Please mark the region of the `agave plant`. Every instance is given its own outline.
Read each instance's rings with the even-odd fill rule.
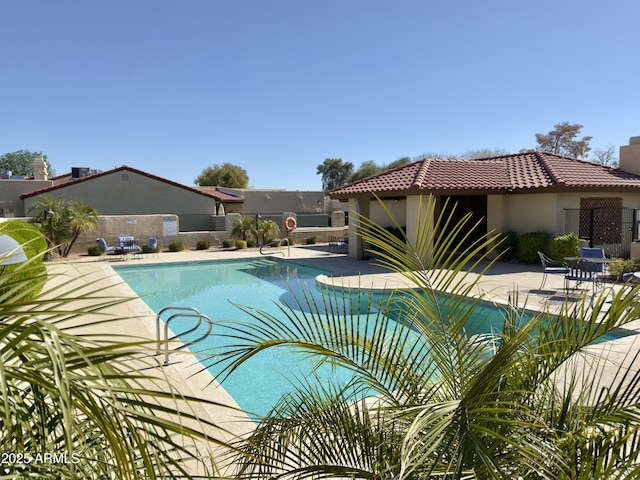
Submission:
[[[236,458],[239,478],[343,478],[392,479],[634,478],[638,477],[640,377],[636,352],[614,363],[601,341],[605,335],[640,316],[634,289],[620,291],[609,306],[603,297],[564,306],[560,312],[525,315],[515,302],[505,307],[502,329],[492,335],[481,330],[484,319],[481,296],[471,297],[482,277],[468,274],[473,270],[483,272],[492,265],[486,258],[493,245],[489,234],[473,241],[474,223],[469,215],[453,222],[455,205],[439,209],[431,196],[422,204],[415,244],[361,217],[358,221],[362,237],[382,265],[405,276],[414,288],[381,300],[375,314],[357,315],[351,307],[355,302],[339,292],[325,296],[324,305],[315,305],[309,296],[298,300],[310,304],[304,309],[281,308],[281,315],[271,315],[243,306],[255,322],[229,322],[229,345],[224,355],[229,375],[242,363],[265,349],[278,348],[304,352],[317,363],[350,371],[351,381],[318,383],[313,374],[300,375],[292,392],[284,396],[240,448],[247,454]]]
[[[227,444],[207,432],[226,432],[214,424],[201,419],[196,413],[196,405],[216,404],[181,395],[151,356],[145,340],[135,340],[112,333],[109,338],[88,333],[96,330],[100,323],[118,321],[111,308],[128,300],[103,294],[91,281],[74,274],[51,273],[45,292],[31,299],[28,293],[48,281],[34,259],[0,276],[0,478],[138,479],[165,478],[192,478],[193,472],[216,474],[216,464],[208,449],[215,447],[226,448]]]

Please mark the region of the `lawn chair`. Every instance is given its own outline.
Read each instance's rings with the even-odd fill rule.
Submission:
[[[104,238],[98,238],[97,237],[96,242],[99,248],[103,255],[112,254],[116,253],[118,251],[118,247],[114,246],[108,246]]]
[[[566,275],[570,273],[570,269],[567,264],[553,260],[538,250],[538,254],[543,268],[543,276],[542,281],[538,290],[542,290],[546,282],[548,274],[559,274]]]

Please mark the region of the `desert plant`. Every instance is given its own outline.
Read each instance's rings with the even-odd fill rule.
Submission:
[[[480,296],[469,298],[482,279],[466,272],[489,268],[483,257],[490,251],[491,239],[485,236],[473,241],[471,214],[457,222],[449,216],[447,205],[437,214],[435,198],[422,204],[414,243],[407,244],[366,218],[357,219],[363,240],[377,250],[379,263],[407,280],[413,288],[379,301],[371,315],[356,315],[351,307],[372,296],[353,299],[339,292],[328,293],[322,311],[307,298],[297,300],[309,309],[283,307],[281,316],[269,315],[249,307],[244,308],[257,323],[233,322],[228,323],[229,347],[221,356],[232,364],[225,371],[231,375],[238,366],[262,350],[291,348],[305,353],[317,365],[326,364],[352,372],[353,380],[346,385],[315,381],[314,375],[301,375],[295,379],[296,390],[285,396],[261,422],[241,448],[250,455],[237,458],[240,478],[369,478],[427,479],[518,478],[631,478],[637,475],[640,450],[640,370],[637,366],[640,356],[634,349],[625,359],[606,357],[611,349],[597,345],[603,336],[640,316],[640,305],[633,299],[640,287],[619,292],[606,310],[604,297],[562,308],[552,322],[548,311],[527,318],[515,303],[505,307],[502,331],[490,335],[481,330],[485,317]],[[451,241],[461,238],[471,245],[452,253]]]
[[[551,241],[550,248],[551,258],[556,261],[562,261],[567,257],[574,257],[578,256],[580,249],[579,239],[576,234],[571,233],[569,234],[561,235],[554,237]]]
[[[306,244],[308,245],[312,245],[317,243],[316,238],[317,237],[307,237],[306,240]]]
[[[229,248],[234,247],[235,241],[232,239],[224,239],[222,243],[223,248]]]
[[[169,242],[168,248],[169,252],[179,252],[184,250],[184,243],[180,241]]]
[[[243,240],[238,240],[234,242],[234,244],[235,248],[240,249],[246,249],[247,247],[247,242]]]
[[[625,273],[632,273],[640,270],[640,260],[636,259],[617,259],[614,263],[608,264],[609,274],[617,281],[622,280]]]
[[[97,245],[91,245],[87,248],[87,252],[89,256],[101,256],[103,253],[99,246]],[[143,247],[143,253],[144,251],[144,245]]]
[[[196,244],[196,250],[208,250],[210,247],[210,241],[208,240],[198,240]]]

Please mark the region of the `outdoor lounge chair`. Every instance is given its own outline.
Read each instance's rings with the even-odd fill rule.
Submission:
[[[111,253],[116,253],[118,249],[118,247],[112,246],[108,246],[104,238],[98,238],[97,237],[96,242],[101,251],[104,255]]]
[[[548,274],[559,274],[566,275],[570,273],[570,268],[564,263],[553,260],[538,250],[538,254],[543,268],[543,276],[542,281],[538,290],[542,290],[546,282]]]
[[[154,237],[151,237],[148,242],[146,253],[152,254],[158,257],[158,250],[157,252],[158,246],[158,238]]]
[[[348,238],[339,238],[332,235],[329,240],[329,253],[348,253]]]

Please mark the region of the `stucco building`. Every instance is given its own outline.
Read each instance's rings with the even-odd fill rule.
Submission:
[[[574,233],[592,244],[604,246],[608,253],[618,256],[629,256],[632,241],[638,239],[638,212],[640,208],[640,137],[632,137],[630,145],[620,148],[620,166],[617,168],[541,151],[470,160],[426,158],[335,189],[329,192],[331,198],[349,202],[349,209],[373,220],[383,226],[390,226],[391,222],[373,194],[380,198],[406,230],[409,241],[416,241],[420,196],[432,194],[442,205],[446,199],[457,203],[459,216],[469,212],[482,222],[478,235],[493,232],[497,233],[511,231],[522,233],[544,231],[553,236],[566,233]],[[349,255],[356,258],[365,258],[367,246],[356,240],[356,224],[350,226]]]

